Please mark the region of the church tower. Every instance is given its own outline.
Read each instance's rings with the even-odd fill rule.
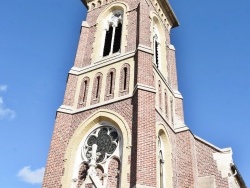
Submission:
[[[170,41],[170,30],[178,25],[178,21],[168,1],[160,0],[81,0],[88,10],[86,21],[83,21],[80,36],[79,43],[74,64],[69,72],[64,100],[57,112],[54,130],[43,183],[43,188],[87,188],[91,187],[106,188],[169,188],[200,187],[210,181],[208,186],[229,187],[230,180],[228,174],[224,175],[219,167],[226,166],[228,171],[233,172],[230,166],[232,153],[230,149],[221,150],[193,135],[184,122],[182,97],[178,90],[174,48]],[[220,159],[228,158],[227,164]]]

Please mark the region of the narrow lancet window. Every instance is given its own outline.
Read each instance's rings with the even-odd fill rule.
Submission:
[[[109,94],[112,94],[113,86],[113,72],[110,72],[110,83]]]
[[[165,91],[165,114],[167,118],[168,116],[168,98],[167,91]]]
[[[158,43],[155,39],[155,63],[157,68],[159,68],[159,56],[158,47]]]
[[[102,85],[102,75],[101,73],[97,73],[94,79],[93,83],[92,94],[91,101],[91,105],[94,104],[96,104],[100,102],[100,97]]]
[[[99,94],[99,91],[100,87],[99,89],[100,85],[100,76],[98,76],[97,79],[96,92],[95,98],[98,98]]]
[[[125,67],[124,70],[124,77],[123,90],[126,90],[127,86],[127,67]]]
[[[106,84],[105,93],[104,100],[109,100],[114,98],[115,85],[115,81],[116,71],[113,67],[112,70],[111,68],[107,74],[106,80]]]
[[[120,90],[119,95],[120,96],[127,95],[129,93],[129,89],[130,75],[130,68],[129,64],[124,64],[121,69],[120,72],[120,83],[119,87],[120,85],[119,92]]]
[[[173,125],[174,123],[174,110],[173,101],[172,97],[170,101],[171,109],[171,121]]]
[[[113,53],[119,52],[120,51],[121,41],[122,28],[122,24],[120,23],[119,23],[115,30],[114,44],[113,49]]]
[[[86,106],[88,94],[89,80],[89,79],[90,78],[86,77],[82,80],[79,96],[78,101],[78,108],[82,108],[82,107]]]
[[[164,182],[165,177],[164,162],[165,164],[164,157],[164,144],[161,137],[160,138],[160,134],[158,137],[158,158],[159,164],[158,162],[159,166],[159,182],[160,188],[164,188],[165,187]]]
[[[159,107],[162,111],[162,97],[161,84],[159,80],[158,87],[158,91],[159,103]]]
[[[108,56],[110,53],[112,42],[113,29],[112,25],[110,25],[108,30],[106,32],[104,47],[103,56]]]
[[[87,91],[87,80],[85,80],[84,83],[83,98],[83,102],[85,102],[86,98],[87,93],[86,95]]]
[[[154,62],[155,66],[159,69],[161,68],[161,64],[160,66],[161,61],[159,60],[161,60],[160,55],[161,55],[160,52],[161,51],[160,47],[160,43],[161,39],[160,40],[159,30],[157,26],[155,26],[157,25],[153,26],[153,44],[154,58]]]

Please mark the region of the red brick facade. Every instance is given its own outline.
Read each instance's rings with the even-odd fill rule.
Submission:
[[[214,153],[222,153],[222,151],[196,138],[184,124],[184,119],[182,99],[178,91],[175,57],[175,51],[170,42],[170,32],[168,28],[177,26],[178,22],[174,15],[168,2],[161,0],[126,0],[116,1],[112,0],[92,1],[82,1],[89,9],[86,20],[82,28],[74,65],[69,75],[63,105],[58,110],[42,187],[46,188],[73,187],[95,187],[93,182],[84,182],[88,176],[89,162],[83,157],[80,165],[77,170],[77,179],[73,179],[74,165],[67,162],[77,158],[79,152],[71,151],[74,138],[78,133],[79,128],[86,126],[84,122],[91,118],[94,114],[100,111],[107,111],[120,117],[121,121],[125,122],[128,135],[122,135],[118,153],[111,155],[106,169],[100,163],[96,167],[96,171],[102,186],[110,188],[121,187],[161,187],[158,178],[160,173],[157,169],[157,163],[159,159],[157,141],[158,134],[157,129],[161,126],[168,138],[168,143],[171,147],[169,154],[166,158],[170,164],[165,171],[171,171],[172,177],[164,177],[168,180],[164,182],[164,187],[187,188],[199,187],[202,177],[210,176],[214,177],[216,188],[229,187],[228,178],[222,176],[216,161],[213,156]],[[98,44],[96,31],[101,27],[100,17],[108,10],[113,11],[118,8],[123,10],[123,33],[121,45],[124,45],[118,54],[100,59],[95,62],[92,58],[95,51],[103,45],[103,41],[99,40],[99,45],[92,44]],[[154,56],[152,46],[152,14],[159,20],[164,31],[165,39],[161,46],[166,55],[162,64],[166,69],[158,70],[153,62]],[[115,125],[115,120],[107,116],[105,120]],[[94,120],[93,124],[98,124],[101,117]],[[68,150],[77,155],[67,155]],[[124,138],[131,138],[131,143]],[[115,127],[120,130],[125,127]],[[86,139],[87,134],[81,138]],[[116,157],[120,155],[126,158]],[[71,160],[65,157],[70,156]],[[73,70],[78,68],[78,72]]]

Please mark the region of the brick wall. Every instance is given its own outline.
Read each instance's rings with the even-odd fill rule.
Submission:
[[[193,172],[194,163],[193,159],[192,152],[193,147],[191,143],[193,138],[193,135],[188,131],[184,131],[186,132],[181,132],[177,134],[176,135],[176,161],[176,170],[178,182],[177,183],[177,187],[195,187],[195,175]]]
[[[146,91],[138,90],[133,98],[134,111],[133,114],[132,143],[131,166],[131,187],[139,184],[140,185],[156,187],[156,153],[155,155],[156,147],[155,122],[155,116],[154,111],[155,105],[154,94]]]
[[[108,182],[107,187],[110,188],[119,188],[119,178],[120,180],[119,176],[121,171],[120,170],[120,161],[118,159],[114,158],[110,161],[110,163],[108,169]]]
[[[198,140],[196,140],[195,144],[196,148],[197,158],[197,162],[198,176],[201,177],[214,175],[216,182],[216,187],[229,187],[227,178],[222,178],[221,174],[218,170],[216,162],[213,158],[213,153],[218,152],[217,150],[206,144]]]

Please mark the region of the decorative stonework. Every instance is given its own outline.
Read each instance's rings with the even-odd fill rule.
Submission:
[[[119,137],[117,131],[112,127],[108,127],[104,126],[106,127],[101,127],[96,129],[92,132],[89,135],[85,142],[83,149],[83,155],[85,155],[88,160],[90,160],[92,155],[92,147],[95,143],[97,146],[97,158],[96,163],[102,163],[104,162],[113,154],[117,147],[119,141]]]
[[[118,25],[118,23],[122,23],[123,19],[123,11],[119,10],[114,10],[116,11],[113,11],[107,20],[104,26],[104,29],[107,30],[108,30],[110,25],[112,25],[112,27],[117,27]]]

